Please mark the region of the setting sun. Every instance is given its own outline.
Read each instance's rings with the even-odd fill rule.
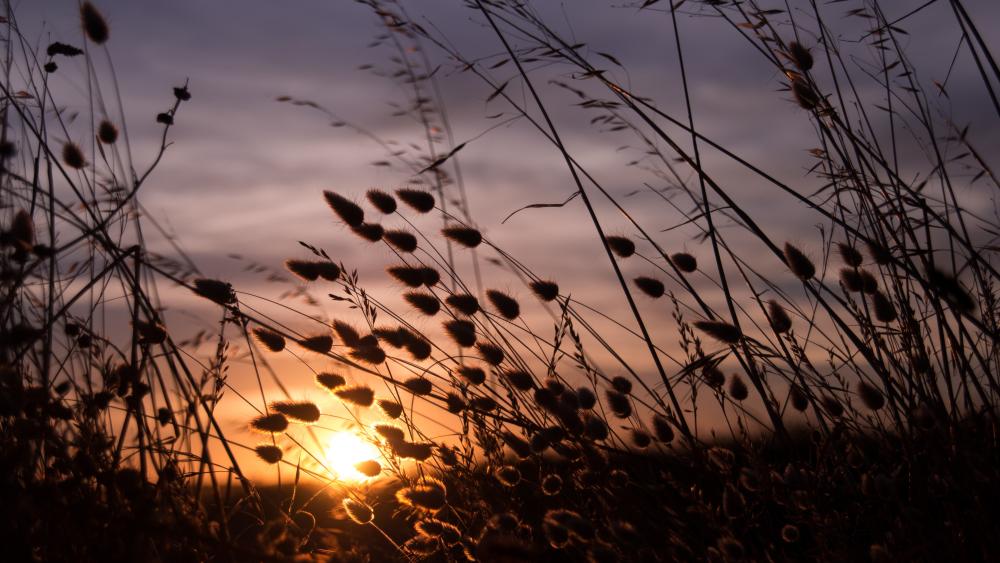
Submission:
[[[371,478],[356,469],[355,465],[361,462],[372,460],[381,462],[381,454],[377,448],[352,431],[340,431],[330,435],[326,444],[324,459],[324,463],[329,471],[338,479],[346,481],[363,481]]]

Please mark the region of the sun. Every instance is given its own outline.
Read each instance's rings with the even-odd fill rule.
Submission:
[[[331,434],[326,442],[324,461],[326,468],[333,474],[334,478],[346,481],[360,482],[371,479],[357,470],[354,466],[363,461],[374,460],[381,463],[382,457],[378,449],[356,433],[349,431],[339,431]]]

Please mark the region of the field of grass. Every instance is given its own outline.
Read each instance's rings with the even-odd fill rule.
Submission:
[[[273,294],[248,291],[237,281],[208,278],[140,202],[140,191],[170,152],[172,133],[199,94],[195,84],[164,84],[160,142],[146,162],[134,161],[111,55],[115,32],[92,2],[80,2],[79,35],[46,42],[23,35],[15,5],[5,1],[0,160],[0,560],[16,561],[990,561],[1000,559],[1000,343],[995,148],[978,145],[977,129],[993,130],[1000,119],[1000,71],[983,31],[962,0],[934,0],[905,7],[873,0],[834,2],[635,2],[630,17],[659,17],[675,42],[669,56],[683,100],[633,90],[624,62],[566,36],[530,4],[505,0],[457,2],[494,50],[485,58],[469,58],[437,27],[409,14],[412,2],[364,0],[379,28],[373,44],[387,61],[373,70],[408,101],[398,109],[426,143],[403,146],[310,100],[284,95],[276,101],[319,116],[385,150],[374,157],[406,171],[406,183],[379,189],[339,187],[307,196],[329,209],[339,241],[363,249],[364,264],[347,264],[323,245],[314,225],[301,225],[301,238],[275,242],[289,254],[284,264],[247,264],[248,271],[275,281]],[[616,308],[590,306],[567,289],[580,282],[531,265],[493,238],[503,225],[480,225],[471,211],[478,192],[463,180],[461,159],[479,138],[455,139],[441,84],[454,74],[479,83],[507,119],[550,144],[552,163],[574,190],[566,202],[512,201],[508,207],[553,231],[569,205],[595,249],[582,260]],[[686,65],[685,23],[709,17],[769,63],[790,123],[807,123],[816,137],[788,159],[809,155],[808,190],[733,151],[699,127]],[[944,84],[930,81],[907,52],[907,23],[931,9],[959,31],[956,56],[978,76],[976,102],[989,123],[955,123]],[[641,159],[622,165],[648,173],[646,210],[601,180],[609,175],[572,149],[565,130],[589,124],[613,154],[621,134],[641,150]],[[818,226],[789,242],[759,204],[718,177],[719,161],[767,187],[767,199]],[[178,295],[195,300],[212,331],[182,331]],[[50,77],[83,60],[82,89],[66,93],[50,87]],[[68,114],[62,96],[83,96],[84,115]],[[149,239],[169,240],[173,255],[150,252]],[[516,166],[516,147],[495,166]],[[325,400],[301,398],[306,384]]]

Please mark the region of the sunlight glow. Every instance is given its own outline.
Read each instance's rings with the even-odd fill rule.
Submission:
[[[358,463],[369,460],[382,461],[382,456],[376,447],[357,434],[351,431],[340,431],[329,435],[325,449],[324,462],[335,478],[345,481],[360,482],[371,479],[357,470],[354,466]]]

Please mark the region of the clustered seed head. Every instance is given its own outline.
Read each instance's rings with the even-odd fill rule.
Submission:
[[[773,330],[778,334],[782,334],[788,332],[792,326],[792,322],[789,316],[785,310],[777,301],[772,300],[768,302],[768,311],[770,318],[770,323]]]
[[[337,193],[330,191],[324,191],[324,196],[331,209],[346,225],[353,227],[360,227],[364,221],[364,211],[360,206]]]
[[[800,70],[804,72],[808,71],[812,68],[814,63],[813,58],[809,50],[797,42],[793,41],[788,44],[788,53],[789,57],[792,61]]]
[[[453,294],[448,296],[445,300],[448,305],[454,309],[467,316],[471,316],[477,313],[480,309],[478,300],[475,296],[467,294]]]
[[[481,368],[470,366],[461,366],[457,369],[457,373],[465,380],[474,385],[481,385],[485,382],[486,376],[485,372]]]
[[[384,240],[398,250],[402,252],[411,253],[417,249],[418,242],[415,236],[410,232],[403,230],[388,230],[383,233]]]
[[[69,167],[77,170],[82,169],[86,166],[86,161],[79,146],[72,142],[67,142],[63,145],[62,156],[63,162]]]
[[[728,323],[720,321],[694,321],[694,326],[711,337],[721,342],[732,345],[738,343],[742,336],[742,332],[736,327]]]
[[[473,347],[476,343],[476,338],[475,325],[471,322],[463,320],[449,320],[444,323],[444,328],[447,333],[459,346],[466,347]]]
[[[285,262],[285,267],[295,275],[305,281],[315,281],[320,278],[330,281],[335,281],[340,278],[341,271],[340,267],[333,263],[328,261],[310,261],[304,260],[290,259]]]
[[[404,188],[396,190],[396,194],[401,200],[412,208],[420,213],[427,213],[433,210],[435,206],[435,200],[433,195],[426,191]]]
[[[338,374],[326,372],[317,373],[316,379],[317,383],[328,390],[332,391],[345,385],[347,380],[342,376]]]
[[[433,389],[433,385],[428,379],[420,377],[416,377],[405,380],[402,384],[409,391],[416,395],[427,395],[431,393]]]
[[[317,405],[308,401],[278,401],[270,404],[270,408],[286,417],[299,422],[308,423],[313,423],[318,421],[321,415]]]
[[[370,242],[377,242],[381,240],[385,231],[382,226],[376,223],[362,223],[361,225],[351,227],[353,232],[362,238]]]
[[[377,402],[379,408],[389,419],[396,419],[400,417],[404,410],[403,406],[399,403],[388,399],[379,399]]]
[[[503,349],[493,343],[485,342],[481,342],[476,345],[484,361],[493,366],[499,366],[504,361],[505,355]]]
[[[369,387],[361,385],[347,387],[341,386],[333,390],[334,394],[343,401],[359,406],[368,407],[372,405],[374,401],[374,391]]]
[[[390,214],[396,211],[397,205],[395,198],[391,195],[383,191],[375,189],[371,189],[366,193],[366,197],[371,204],[379,211],[384,214]]]
[[[853,268],[860,267],[863,262],[863,257],[857,249],[846,243],[838,243],[837,246],[842,259],[845,264]]]
[[[555,300],[559,294],[559,287],[555,282],[542,280],[539,280],[531,282],[530,286],[533,292],[542,300],[547,302]]]
[[[304,338],[298,341],[298,343],[301,347],[313,352],[321,354],[326,354],[331,350],[333,343],[332,336],[324,334],[322,335],[317,335]]]
[[[508,320],[514,320],[520,315],[520,308],[518,302],[508,295],[500,291],[491,289],[486,292],[488,298],[490,302],[499,314]]]
[[[285,340],[283,336],[264,328],[258,327],[253,329],[253,333],[257,341],[271,352],[281,352],[285,347]]]
[[[671,261],[677,268],[677,269],[684,273],[691,273],[697,270],[697,261],[695,257],[687,253],[675,253],[670,256]]]
[[[262,444],[255,448],[255,452],[260,459],[266,463],[271,464],[276,464],[280,462],[283,456],[282,450],[278,447],[271,445]]]
[[[118,138],[118,130],[113,123],[106,119],[99,124],[97,137],[99,141],[105,144],[114,144]]]
[[[284,432],[287,428],[289,424],[287,418],[282,414],[276,413],[265,415],[260,415],[251,421],[251,428],[258,431],[263,432],[277,433]]]
[[[810,259],[800,250],[789,243],[786,243],[784,249],[784,259],[790,270],[801,280],[806,281],[814,277],[816,270],[814,265]]]
[[[479,230],[468,227],[446,227],[441,232],[446,238],[468,248],[476,248],[482,243],[482,236]]]
[[[635,254],[636,247],[632,240],[623,236],[616,236],[612,235],[605,238],[608,245],[615,254],[621,258],[627,258]]]
[[[106,42],[109,37],[109,28],[106,21],[101,13],[95,8],[91,2],[84,2],[81,6],[80,10],[82,27],[87,37],[96,44],[100,45]]]
[[[885,404],[885,400],[881,391],[873,385],[859,379],[857,386],[858,394],[865,406],[871,410],[876,411],[880,410]]]
[[[633,279],[636,286],[645,294],[655,299],[663,296],[665,292],[665,285],[660,281],[650,277],[640,276]]]
[[[366,504],[351,498],[344,498],[342,504],[349,517],[356,523],[360,525],[364,525],[373,521],[374,514],[372,508]]]
[[[440,308],[440,303],[434,295],[424,292],[411,291],[404,294],[403,297],[409,304],[425,315],[429,316],[433,316],[439,312]]]
[[[738,401],[742,401],[748,398],[749,392],[747,386],[738,374],[734,374],[730,379],[729,390],[729,395],[734,399]]]
[[[501,379],[506,381],[515,389],[522,391],[528,391],[533,388],[534,384],[532,376],[527,372],[520,370],[509,370],[501,373]]]

